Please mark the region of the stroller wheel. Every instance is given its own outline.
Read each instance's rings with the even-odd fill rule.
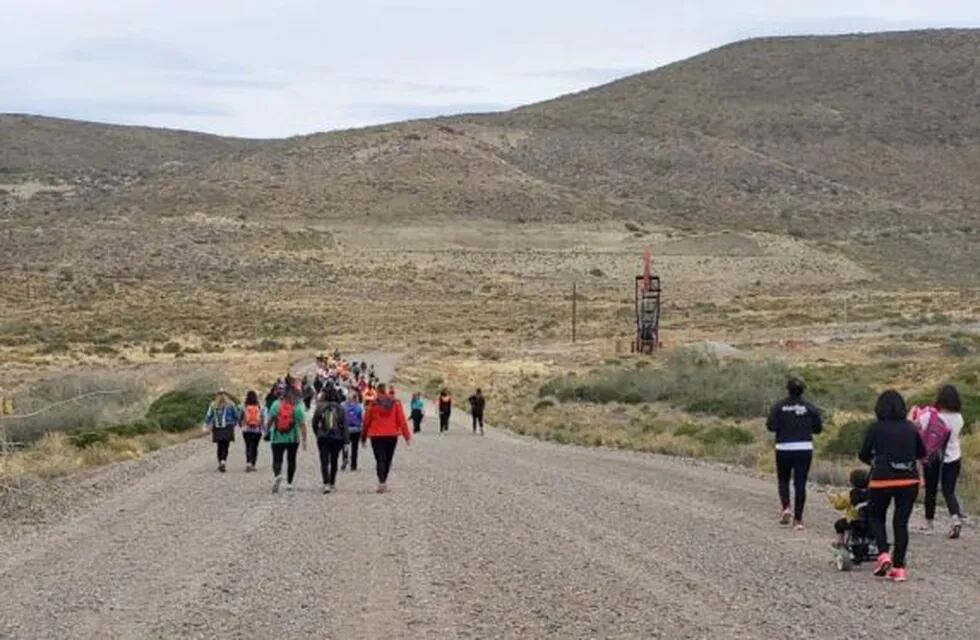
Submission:
[[[835,563],[839,571],[850,571],[853,567],[853,561],[850,554],[850,551],[845,548],[841,548],[836,554],[835,559]]]

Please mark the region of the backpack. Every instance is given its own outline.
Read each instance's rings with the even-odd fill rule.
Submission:
[[[326,407],[322,415],[322,422],[318,436],[333,439],[343,439],[343,432],[340,423],[340,414],[339,407],[335,405]]]
[[[928,464],[942,459],[950,436],[951,430],[935,407],[922,407],[914,406],[910,413],[910,418],[919,429],[919,435],[926,451],[925,462]]]
[[[244,422],[247,427],[256,428],[261,426],[261,409],[259,405],[246,405],[244,413]]]
[[[294,404],[290,401],[284,401],[286,400],[280,402],[279,410],[276,421],[276,428],[279,433],[287,433],[292,430],[293,426],[295,409]]]
[[[360,406],[354,402],[350,402],[346,404],[346,418],[347,424],[351,430],[358,430],[361,428],[363,417],[362,411]]]

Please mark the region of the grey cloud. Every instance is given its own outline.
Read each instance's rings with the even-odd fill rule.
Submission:
[[[375,88],[390,88],[438,95],[443,94],[447,95],[456,94],[475,93],[481,91],[480,87],[469,85],[460,85],[448,83],[429,83],[389,78],[361,76],[347,77],[347,81],[363,86]]]
[[[173,78],[177,83],[194,86],[207,87],[241,88],[246,89],[274,90],[286,88],[292,84],[288,81],[284,80],[263,79],[258,77],[236,76],[232,75],[226,76],[218,74],[174,74]]]
[[[565,80],[580,82],[604,83],[646,70],[634,67],[614,67],[610,68],[594,67],[580,67],[576,68],[539,71],[524,74],[524,77],[533,78],[545,78]]]
[[[272,90],[288,87],[290,83],[284,80],[265,78],[246,66],[211,60],[189,55],[176,48],[149,39],[124,36],[109,38],[91,38],[82,40],[58,52],[56,57],[66,66],[81,64],[97,67],[131,68],[143,72],[165,73],[174,84],[191,86]]]

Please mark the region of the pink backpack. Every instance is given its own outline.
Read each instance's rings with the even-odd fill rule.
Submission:
[[[930,463],[942,459],[948,441],[951,434],[951,430],[935,407],[927,406],[922,407],[913,406],[909,414],[909,418],[919,429],[919,434],[926,451],[925,463]]]

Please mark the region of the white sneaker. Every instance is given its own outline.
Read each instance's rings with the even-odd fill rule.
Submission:
[[[287,483],[286,487],[286,491],[290,493],[294,492],[295,491],[295,487],[293,483]]]
[[[272,493],[278,493],[283,479],[282,476],[276,476],[273,483],[272,489]]]
[[[935,524],[933,520],[925,520],[921,530],[925,535],[933,535],[935,532]]]
[[[332,492],[332,488],[330,485],[326,484],[323,486],[322,493],[324,494],[328,494]]]

